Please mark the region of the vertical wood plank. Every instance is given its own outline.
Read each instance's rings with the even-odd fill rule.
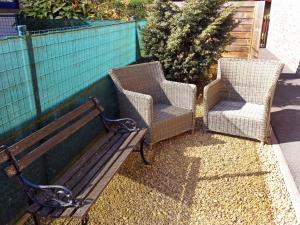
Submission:
[[[260,40],[263,20],[264,8],[265,2],[243,1],[238,2],[232,2],[228,3],[236,7],[236,9],[233,17],[239,21],[239,25],[231,32],[232,36],[237,39],[230,45],[226,47],[227,52],[223,53],[223,57],[253,58],[257,58],[260,45]]]
[[[253,36],[251,50],[251,54],[250,52],[251,58],[257,58],[260,45],[260,40],[262,28],[264,12],[265,2],[263,1],[258,1],[260,2],[256,2],[254,10],[255,16],[255,20],[253,30]]]

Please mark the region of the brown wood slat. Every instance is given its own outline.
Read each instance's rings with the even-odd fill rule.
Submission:
[[[83,164],[87,161],[93,156],[96,151],[99,151],[100,148],[105,148],[114,135],[115,134],[111,132],[106,135],[99,138],[91,146],[87,148],[86,153],[79,158],[80,159],[76,160],[76,163],[71,166],[55,183],[57,185],[64,185],[73,175],[79,171]],[[28,207],[27,211],[31,213],[35,213],[37,211],[41,208],[40,205],[35,203]]]
[[[80,115],[85,112],[94,107],[94,103],[92,101],[88,101],[88,102],[82,105],[49,124],[30,135],[20,141],[9,147],[9,150],[13,153],[11,154],[16,155],[20,153],[24,150],[30,147],[53,132]],[[4,152],[0,152],[0,164],[8,160],[7,156]]]
[[[243,6],[236,9],[237,12],[254,12],[254,7],[253,6],[245,7],[247,6]]]
[[[227,53],[223,53],[223,57],[227,57],[242,58],[248,58],[248,57],[250,53],[246,52],[229,52]]]
[[[66,181],[62,184],[72,190],[74,196],[78,195],[79,191],[76,190],[76,187],[77,183],[84,182],[82,181],[89,178],[86,177],[90,176],[91,173],[99,163],[102,159],[111,149],[116,143],[122,142],[122,135],[117,134],[107,144],[103,149],[99,149],[92,155],[92,159],[90,158],[82,164],[81,165],[80,170],[79,170],[68,180],[64,180]],[[57,211],[62,211],[65,209],[54,209],[46,207],[43,207],[38,211],[38,215],[45,217]],[[75,182],[70,183],[70,181],[74,181]],[[98,151],[100,152],[97,156]]]
[[[62,131],[55,135],[44,143],[39,146],[29,153],[25,155],[22,159],[18,161],[20,166],[21,170],[25,168],[29,165],[36,159],[58,144],[64,140],[66,139],[77,131],[82,127],[99,115],[99,111],[95,109],[86,115]],[[16,174],[16,172],[13,166],[11,165],[5,169],[7,175],[10,177]]]
[[[230,1],[229,3],[225,3],[227,4],[238,7],[255,7],[256,3],[257,2],[251,1]]]
[[[122,149],[126,148],[126,147],[131,139],[136,135],[136,131],[129,134],[131,135],[126,134],[122,137],[125,137],[121,139],[116,143],[110,149],[99,161],[97,165],[93,167],[91,171],[86,175],[85,175],[83,180],[79,183],[72,189],[73,193],[77,196],[78,199],[85,199],[84,196],[86,196],[80,192],[86,193],[87,191],[87,193],[94,188],[95,184],[93,184],[93,182],[100,174],[102,177],[105,172],[108,165],[110,168],[110,163],[114,163],[116,157],[120,154]],[[58,216],[63,217],[70,217],[73,212],[75,209],[73,208],[69,208],[64,210],[60,209],[56,210],[52,213],[53,218]]]
[[[249,39],[235,39],[233,43],[230,45],[235,46],[249,46],[250,48],[251,40]]]
[[[113,163],[109,170],[103,177],[99,173],[98,176],[93,181],[95,185],[96,185],[90,193],[88,189],[80,195],[86,199],[91,199],[92,201],[90,204],[82,206],[83,207],[78,208],[74,214],[73,213],[72,217],[77,218],[82,218],[89,210],[92,204],[94,204],[100,194],[110,181],[115,173],[117,172],[119,168],[127,158],[129,154],[133,151],[134,147],[141,139],[145,135],[146,131],[144,128],[143,130],[139,131],[139,132],[130,143],[128,146]],[[112,162],[115,159],[111,159]]]
[[[242,39],[243,38],[247,39],[251,38],[251,33],[249,32],[230,32],[233,37]]]
[[[250,46],[236,46],[230,45],[232,46],[227,46],[225,50],[227,51],[234,52],[247,52],[247,54],[250,50]]]
[[[97,140],[96,143],[91,146],[87,151],[80,159],[76,161],[76,164],[67,170],[68,171],[57,180],[56,184],[64,184],[73,177],[74,174],[81,169],[82,165],[92,157],[95,153],[99,151],[99,149],[106,149],[113,141],[113,139],[117,139],[120,137],[111,132],[109,132],[109,133],[102,137]]]
[[[252,12],[236,12],[235,14],[234,12],[233,18],[236,19],[253,19],[254,17],[254,13]]]
[[[101,151],[96,152],[91,159],[84,164],[77,173],[73,175],[71,180],[70,178],[65,184],[66,186],[71,188],[72,190],[76,189],[76,185],[81,182],[82,177],[86,177],[93,168],[96,167],[97,164],[99,164],[99,160],[102,160],[102,156],[103,158],[105,154],[106,156],[113,147],[119,143],[123,142],[127,137],[127,136],[116,135],[115,137],[115,141],[111,141],[106,147],[106,148]]]
[[[251,24],[240,24],[232,30],[234,31],[232,32],[251,32],[252,30],[253,25]]]
[[[246,19],[237,19],[236,23],[237,21],[238,23],[238,25],[253,25],[254,21],[254,19],[250,19],[244,18]]]

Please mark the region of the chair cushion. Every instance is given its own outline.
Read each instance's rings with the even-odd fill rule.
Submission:
[[[247,137],[252,138],[259,139],[263,136],[264,114],[264,106],[256,104],[243,102],[233,101],[221,101],[211,109],[208,114],[208,127],[210,130],[234,135]]]
[[[163,104],[154,104],[153,110],[154,112],[154,122],[158,122],[167,120],[171,120],[176,117],[184,115],[184,114],[191,113],[191,110],[180,108],[171,105]]]
[[[163,104],[154,104],[153,109],[154,120],[153,127],[153,134],[155,140],[162,140],[179,134],[192,129],[193,127],[193,112],[190,110],[176,107],[171,105]]]

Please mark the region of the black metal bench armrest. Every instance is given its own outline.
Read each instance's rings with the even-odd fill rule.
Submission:
[[[106,117],[102,114],[101,116],[105,126],[108,130],[116,132],[123,132],[127,133],[128,132],[132,132],[137,130],[136,123],[133,119],[129,118],[113,119],[111,119]]]
[[[66,187],[59,185],[37,185],[33,183],[27,179],[22,176],[22,174],[19,174],[18,177],[20,181],[24,186],[25,191],[27,195],[31,201],[45,207],[56,208],[61,208],[76,207],[80,206],[80,201],[76,200],[73,196],[72,192]]]

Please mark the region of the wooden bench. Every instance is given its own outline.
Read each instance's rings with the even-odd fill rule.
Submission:
[[[92,98],[91,100],[63,116],[11,146],[1,146],[0,157],[0,163],[8,162],[5,172],[8,177],[16,175],[23,186],[30,203],[27,211],[32,214],[35,224],[40,224],[40,218],[76,218],[81,220],[82,224],[88,224],[88,213],[90,208],[94,204],[101,193],[130,153],[133,151],[134,147],[140,143],[140,151],[143,161],[147,163],[144,157],[143,150],[143,146],[146,129],[137,129],[134,121],[128,118],[116,120],[110,120],[103,115],[103,109],[96,98]],[[106,129],[107,134],[102,136],[93,142],[85,153],[56,181],[54,185],[37,185],[26,179],[21,172],[35,160],[66,139],[90,122],[99,116]],[[35,148],[27,153],[24,151],[33,146]],[[22,158],[16,159],[17,154]]]

